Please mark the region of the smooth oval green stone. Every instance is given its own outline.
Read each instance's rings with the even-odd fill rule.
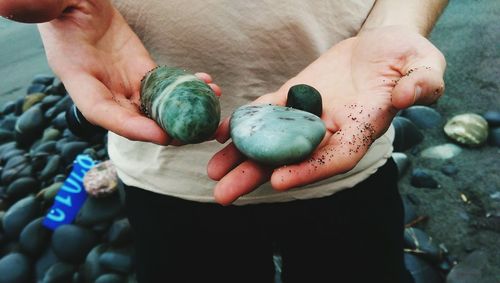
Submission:
[[[209,86],[194,75],[179,69],[165,66],[160,66],[148,72],[141,82],[141,108],[145,115],[156,121],[170,136],[184,143],[197,143],[202,142],[212,137],[218,126],[220,119],[220,107],[219,100]]]
[[[315,115],[321,118],[322,112],[322,98],[318,90],[311,86],[304,84],[300,84],[291,87],[288,93],[286,106],[301,110],[306,111]]]
[[[230,132],[234,145],[244,154],[248,157],[261,163],[275,166],[279,166],[299,162],[307,158],[317,147],[325,135],[326,128],[323,122],[319,117],[308,112],[288,107],[269,105],[245,105],[235,110],[231,116],[230,125]]]

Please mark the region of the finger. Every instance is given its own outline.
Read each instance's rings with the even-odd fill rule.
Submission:
[[[215,135],[215,139],[220,143],[222,144],[229,140],[230,136],[230,117],[226,117],[221,123],[216,131]]]
[[[202,72],[198,72],[194,74],[196,75],[195,76],[202,80],[206,83],[208,83],[206,84],[212,83],[212,78],[209,74]]]
[[[158,126],[156,122],[140,114],[137,105],[126,99],[122,98],[114,98],[110,91],[98,80],[88,75],[83,74],[72,76],[64,82],[66,87],[74,102],[87,120],[91,123],[100,126],[117,134],[132,140],[151,142],[164,145],[169,143],[170,139],[163,129]]]
[[[216,180],[220,180],[228,173],[245,159],[242,153],[235,147],[233,143],[230,144],[215,154],[210,160],[207,167],[207,174],[211,179]]]
[[[363,124],[353,124],[342,129],[333,134],[323,147],[317,149],[309,159],[300,163],[286,166],[275,169],[271,177],[271,185],[277,190],[282,191],[316,182],[351,170],[362,158],[375,138],[375,130],[371,129],[371,125]],[[362,127],[365,130],[361,131]]]
[[[220,97],[222,93],[221,89],[217,84],[209,83],[208,84],[217,97]]]
[[[229,205],[241,196],[249,193],[264,183],[268,181],[272,172],[272,168],[265,167],[251,160],[247,160],[236,167],[219,181],[216,186],[214,192],[215,200],[220,204],[225,205]]]

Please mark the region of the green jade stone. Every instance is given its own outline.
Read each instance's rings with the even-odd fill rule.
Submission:
[[[240,151],[248,157],[261,163],[274,166],[279,166],[296,163],[304,160],[314,151],[324,137],[326,130],[324,123],[319,117],[308,112],[288,107],[269,105],[246,105],[240,107],[233,112],[230,122],[230,132],[233,143]]]
[[[220,119],[220,107],[219,100],[209,86],[194,75],[179,69],[165,66],[160,66],[147,73],[141,82],[141,109],[145,115],[154,120],[173,138],[188,144],[197,143],[205,141],[212,137],[218,127]]]
[[[304,84],[300,84],[291,87],[288,93],[286,106],[305,111],[309,112],[321,118],[322,112],[322,99],[320,94],[318,90],[311,86]]]

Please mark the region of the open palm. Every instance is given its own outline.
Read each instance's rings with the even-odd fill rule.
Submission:
[[[308,84],[319,90],[323,99],[323,113],[321,118],[325,122],[327,129],[325,137],[310,159],[300,163],[278,168],[269,168],[247,159],[231,144],[216,154],[209,163],[208,173],[211,178],[219,181],[215,189],[215,196],[218,202],[227,205],[240,196],[248,193],[269,179],[276,190],[284,190],[318,181],[347,171],[353,168],[365,154],[372,142],[386,131],[398,110],[417,103],[432,104],[444,91],[443,77],[445,62],[443,55],[426,39],[420,35],[399,27],[388,27],[365,32],[355,37],[343,41],[333,47],[277,91],[259,98],[253,103],[268,103],[285,105],[288,89],[295,84]],[[217,140],[224,141],[228,138],[228,119],[219,128]]]

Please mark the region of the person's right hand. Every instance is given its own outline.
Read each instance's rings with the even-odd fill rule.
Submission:
[[[38,25],[49,63],[55,74],[61,79],[74,102],[85,117],[90,123],[98,125],[131,140],[146,141],[164,145],[172,142],[169,136],[152,120],[141,114],[140,107],[140,82],[143,76],[156,65],[138,37],[131,29],[120,14],[112,5],[109,0],[73,0],[51,1],[49,7],[42,5],[26,5],[31,0],[22,0],[24,6],[11,9],[20,15],[18,20],[29,22],[46,22]],[[211,78],[206,74],[196,74],[213,88],[217,95],[221,94],[219,88],[211,83]],[[27,12],[19,13],[20,8],[28,10]],[[17,6],[14,1],[10,6]]]

